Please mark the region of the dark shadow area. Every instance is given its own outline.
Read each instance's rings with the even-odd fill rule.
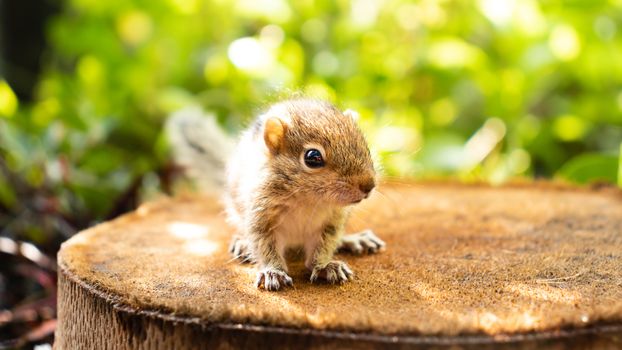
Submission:
[[[42,59],[48,47],[46,36],[46,31],[48,20],[61,9],[60,0],[0,0],[0,77],[4,77],[8,83],[13,89],[19,99],[25,102],[33,100],[34,88],[38,82],[40,73],[46,64]]]

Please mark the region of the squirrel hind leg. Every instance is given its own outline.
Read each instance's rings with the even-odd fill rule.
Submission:
[[[239,236],[234,236],[229,246],[229,253],[232,255],[233,259],[237,260],[243,263],[255,263],[252,252],[251,246],[249,240]]]

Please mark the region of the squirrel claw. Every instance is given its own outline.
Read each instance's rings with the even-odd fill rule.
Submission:
[[[343,283],[354,278],[354,273],[345,262],[335,260],[330,262],[326,265],[322,267],[320,266],[315,266],[312,271],[311,278],[310,277],[311,282],[316,282],[319,278],[323,279],[332,284]]]
[[[271,291],[276,291],[280,289],[285,286],[293,286],[293,281],[291,277],[287,275],[287,273],[281,270],[274,268],[266,268],[257,273],[257,278],[255,284],[258,289],[262,287],[266,290]]]
[[[342,236],[341,244],[338,249],[340,251],[349,252],[358,255],[365,253],[376,253],[383,250],[386,246],[386,243],[377,236],[370,230],[366,230],[361,232]]]
[[[238,260],[244,263],[248,263],[252,262],[252,259],[250,251],[249,242],[246,240],[238,237],[234,237],[229,247],[229,253],[232,255],[234,259]]]

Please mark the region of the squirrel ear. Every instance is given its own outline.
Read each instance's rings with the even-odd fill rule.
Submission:
[[[273,153],[278,153],[283,146],[284,136],[286,129],[286,124],[280,119],[276,117],[270,117],[265,121],[264,130],[264,139],[265,143],[269,150]]]
[[[351,118],[354,122],[358,122],[358,121],[360,117],[359,113],[351,109],[347,109],[342,113],[346,116]]]

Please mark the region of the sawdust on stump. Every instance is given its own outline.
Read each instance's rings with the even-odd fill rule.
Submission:
[[[343,341],[394,342],[428,339],[444,341],[517,341],[523,335],[547,334],[547,338],[600,328],[618,334],[608,339],[621,345],[622,297],[622,193],[612,188],[581,189],[549,184],[529,184],[498,187],[446,184],[390,184],[382,185],[379,192],[356,209],[350,221],[349,232],[371,227],[387,244],[387,250],[377,255],[359,256],[340,254],[356,273],[355,281],[341,285],[312,284],[301,262],[289,262],[295,287],[277,292],[268,292],[254,288],[255,266],[232,262],[227,250],[232,231],[226,224],[217,199],[197,196],[162,200],[142,206],[135,212],[84,231],[66,242],[60,251],[59,324],[56,347],[64,350],[97,343],[102,348],[143,348],[202,347],[212,338],[211,348],[234,344],[213,335],[228,331],[244,334],[274,329],[288,337],[299,332],[309,339],[332,338]]]

